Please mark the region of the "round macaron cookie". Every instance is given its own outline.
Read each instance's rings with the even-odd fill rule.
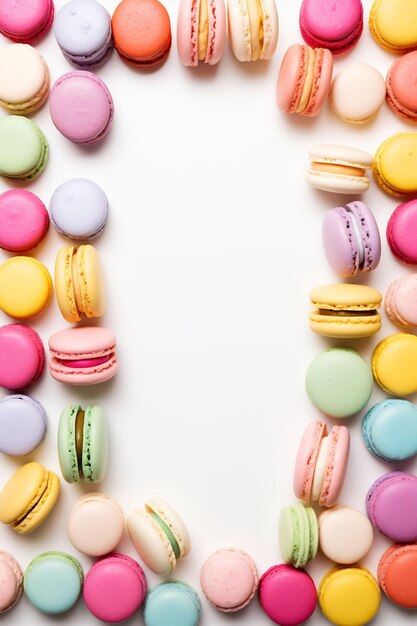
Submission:
[[[417,132],[401,132],[388,137],[379,147],[376,152],[373,169],[374,178],[382,190],[391,195],[402,197],[417,193]]]
[[[49,338],[49,347],[52,358],[49,363],[49,370],[52,377],[61,382],[73,385],[91,385],[107,381],[114,377],[118,368],[116,353],[116,339],[114,334],[111,330],[101,327],[75,327],[62,330],[55,333]]]
[[[37,332],[28,326],[20,324],[9,324],[0,327],[0,386],[13,391],[18,391],[31,386],[41,377],[45,367],[45,354],[43,345],[40,337]]]
[[[177,34],[177,40],[178,54],[184,66],[197,66],[200,61],[212,65],[217,64],[223,55],[226,38],[226,13],[224,0],[200,0],[196,3],[191,0],[181,0],[178,11]]]
[[[80,596],[83,582],[83,571],[79,562],[69,554],[57,551],[49,551],[41,554],[34,558],[25,570],[24,579],[24,587],[25,595],[34,607],[45,614],[58,614],[66,612],[74,606]]]
[[[417,6],[415,2],[408,0],[373,0],[369,16],[369,24],[370,30],[376,42],[387,51],[403,54],[417,48]]]
[[[387,224],[386,234],[389,247],[396,258],[405,263],[417,265],[417,200],[409,200],[411,201],[400,204],[392,213]]]
[[[26,117],[11,115],[0,118],[0,175],[15,180],[29,181],[34,179],[41,174],[46,165],[48,157],[48,145],[45,136],[39,127]]]
[[[336,563],[345,564],[352,564],[361,561],[371,548],[373,543],[373,528],[367,516],[352,507],[344,506],[339,505],[328,509],[320,513],[318,520],[320,546],[321,550],[325,556]]]
[[[169,14],[163,4],[156,0],[122,0],[115,9],[112,18],[112,28],[115,48],[123,60],[137,67],[145,67],[152,66],[162,63],[168,56],[171,46],[172,40]]]
[[[362,33],[363,27],[363,9],[361,0],[344,0],[336,3],[332,0],[303,0],[300,11],[299,22],[301,34],[305,42],[312,47],[326,47],[334,54],[344,53],[357,43]]]
[[[124,517],[122,509],[113,499],[101,493],[92,492],[84,495],[77,501],[70,511],[68,521],[68,535],[71,542],[76,549],[85,554],[95,557],[106,555],[114,550],[121,540],[124,529]]]
[[[46,308],[50,301],[53,289],[51,277],[46,267],[35,258],[23,256],[15,256],[4,262],[0,267],[0,309],[10,316],[19,319],[25,319],[36,315]]]
[[[364,626],[373,620],[378,612],[380,604],[380,592],[378,584],[371,572],[365,568],[356,566],[357,567],[336,567],[327,572],[321,580],[318,591],[319,604],[324,615],[332,624],[348,626]]]
[[[308,573],[302,569],[296,569],[290,565],[283,564],[272,566],[262,575],[259,584],[258,591],[260,603],[263,610],[272,622],[284,626],[297,626],[307,621],[315,610],[317,602],[317,594],[314,582]]]
[[[0,578],[1,582],[0,589],[0,614],[4,613],[13,608],[20,598],[22,593],[23,583],[23,574],[19,564],[15,558],[6,551],[0,550]]]
[[[229,37],[232,50],[237,60],[241,62],[246,62],[271,59],[277,47],[279,30],[278,15],[275,0],[262,0],[256,3],[249,0],[227,0],[227,5]]]
[[[117,623],[124,622],[135,614],[142,605],[146,595],[147,586],[144,572],[138,563],[127,555],[113,554],[96,561],[86,575],[83,590],[83,597],[87,608],[93,616],[106,623]]]
[[[281,64],[276,89],[276,102],[279,109],[284,112],[297,113],[302,116],[313,117],[319,113],[326,101],[331,84],[333,68],[333,57],[329,50],[321,48],[312,48],[306,45],[293,44],[287,51]]]
[[[400,326],[413,327],[417,327],[417,274],[410,274],[401,277],[390,284],[384,298],[384,303],[387,314],[392,322]]]
[[[391,66],[388,72],[386,79],[387,101],[393,112],[403,119],[409,122],[417,122],[417,86],[414,81],[410,80],[410,76],[415,76],[417,71],[417,51],[413,51],[400,57]]]
[[[378,113],[385,100],[386,91],[384,78],[377,69],[366,63],[357,63],[344,69],[334,77],[329,96],[330,103],[335,114],[345,122],[353,124],[362,124],[371,121]]]
[[[145,564],[155,573],[162,576],[166,576],[176,568],[177,562],[189,554],[191,547],[190,538],[185,524],[173,508],[162,498],[156,497],[146,502],[145,509],[134,509],[129,515],[127,521],[127,528],[134,547]]]
[[[34,399],[24,395],[9,395],[0,399],[0,451],[5,454],[12,456],[20,456],[27,455],[38,447],[45,437],[47,428],[47,418],[46,413],[42,405]]]
[[[365,407],[372,393],[373,383],[371,368],[357,352],[351,349],[334,347],[322,352],[314,358],[306,372],[306,390],[311,401],[321,412],[332,417],[340,418],[349,417],[358,413]]]
[[[197,626],[200,620],[201,606],[200,600],[197,594],[192,587],[182,582],[176,581],[170,581],[161,583],[152,589],[148,594],[145,601],[143,617],[145,626],[159,626],[163,624],[168,624],[171,626]]]
[[[295,496],[303,502],[316,501],[322,506],[331,507],[337,504],[345,479],[349,457],[350,443],[350,437],[349,430],[343,426],[334,426],[328,435],[326,425],[323,421],[315,420],[309,424],[305,430],[298,449],[294,471],[293,486]],[[316,544],[314,522],[310,512],[308,523],[304,523],[305,530],[311,528],[311,541],[305,543],[312,556]]]
[[[54,32],[56,40],[65,58],[74,66],[81,69],[89,69],[103,65],[109,57],[113,48],[110,14],[105,7],[95,0],[70,0],[60,10],[57,14],[54,21]]]
[[[58,456],[62,474],[65,480],[70,483],[78,482],[83,479],[87,483],[100,483],[104,478],[107,470],[108,450],[108,431],[106,419],[100,406],[88,406],[84,411],[80,406],[71,405],[64,408],[60,417],[58,429]]]
[[[392,395],[402,398],[417,392],[417,338],[414,334],[408,333],[395,333],[384,338],[375,348],[372,357],[372,369],[374,378],[377,383],[383,390]]]
[[[106,226],[108,215],[108,200],[106,195],[99,185],[88,179],[76,178],[61,184],[54,192],[50,201],[49,208],[51,221],[58,233],[72,240],[89,241],[100,235]]]
[[[0,247],[11,252],[17,253],[31,250],[41,243],[47,233],[49,226],[49,216],[45,206],[39,198],[31,192],[24,189],[11,189],[0,194],[0,222],[2,226],[0,230]]]
[[[368,190],[370,182],[367,171],[371,169],[374,161],[373,156],[365,151],[344,146],[332,145],[317,145],[309,149],[310,163],[305,176],[306,182],[314,188],[333,193],[352,194],[360,194]]]
[[[222,548],[211,554],[205,562],[200,573],[200,583],[204,594],[212,606],[223,612],[236,612],[247,606],[254,596],[258,585],[258,574],[256,566],[252,558],[245,552],[236,548]]]
[[[371,486],[366,497],[366,506],[368,517],[376,529],[384,535],[398,542],[417,542],[417,476],[401,471],[394,471],[385,474],[378,478]]]
[[[378,459],[388,462],[400,462],[413,457],[417,454],[417,408],[415,404],[402,399],[387,399],[375,405],[366,413],[362,425],[362,434],[367,449]]]
[[[388,598],[400,607],[408,609],[417,609],[417,589],[415,583],[417,575],[417,546],[414,542],[413,544],[397,544],[392,546],[385,551],[381,557],[378,566],[378,578],[380,586]]]
[[[0,522],[9,526],[20,534],[30,533],[43,523],[54,507],[58,498],[60,489],[60,482],[58,476],[53,472],[46,469],[41,463],[31,462],[20,467],[7,481],[0,493]]]
[[[72,71],[61,76],[53,85],[49,101],[49,108],[52,121],[59,132],[70,141],[82,145],[92,145],[104,139],[111,127],[114,114],[114,106],[111,94],[105,83],[93,73],[85,71]]]
[[[281,554],[282,558],[285,563],[290,563],[296,567],[304,567],[308,562],[316,557],[319,537],[317,517],[312,507],[305,507],[301,502],[297,502],[292,505],[281,508],[279,523],[279,541]]]
[[[0,106],[9,113],[23,115],[28,115],[39,109],[46,101],[49,95],[50,79],[49,69],[44,59],[36,49],[26,44],[12,44],[0,50]]]
[[[0,33],[13,41],[21,43],[32,43],[36,41],[47,34],[51,28],[54,16],[54,5],[53,0],[2,0],[0,4]]]
[[[343,277],[355,276],[359,272],[373,271],[378,266],[381,256],[381,241],[377,223],[370,209],[362,201],[354,201],[342,207],[337,207],[329,210],[324,217],[322,231],[324,249],[330,265],[337,274]]]

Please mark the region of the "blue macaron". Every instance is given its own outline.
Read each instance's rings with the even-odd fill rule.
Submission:
[[[199,623],[201,610],[201,604],[198,596],[194,590],[187,584],[177,581],[169,581],[157,585],[147,596],[144,607],[144,618],[145,626],[195,626]]]
[[[106,226],[108,215],[108,199],[101,187],[89,179],[78,178],[69,180],[58,187],[53,194],[49,206],[51,221],[57,232],[72,240],[79,241],[89,241],[100,235]]]
[[[24,574],[24,591],[30,602],[40,611],[47,614],[57,614],[65,612],[74,606],[80,595],[83,583],[83,573],[80,563],[73,557],[67,553],[56,551],[50,551],[39,555],[31,561]]]
[[[377,404],[366,413],[362,426],[362,432],[365,444],[368,449],[373,455],[381,460],[389,462],[403,461],[417,454],[417,407],[409,401],[400,399],[389,399]]]
[[[0,401],[0,452],[12,456],[22,456],[28,454],[38,447],[43,440],[45,436],[47,428],[47,417],[43,406],[36,400],[30,397],[19,394],[5,396]]]

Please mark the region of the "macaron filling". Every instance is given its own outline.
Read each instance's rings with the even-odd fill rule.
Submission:
[[[311,169],[316,171],[338,175],[346,176],[361,177],[365,176],[366,170],[361,168],[345,164],[337,163],[332,163],[312,161],[311,165]]]
[[[316,462],[311,493],[311,501],[319,501],[324,481],[328,459],[329,452],[330,448],[330,436],[325,436],[321,441],[319,451]]]
[[[198,57],[199,61],[203,61],[206,59],[208,44],[209,25],[208,8],[208,0],[200,0],[199,9],[198,34]]]
[[[78,468],[79,477],[82,478],[83,476],[83,453],[84,435],[84,431],[85,411],[79,408],[77,412],[75,423],[75,437],[76,453]]]
[[[176,559],[180,559],[180,549],[178,543],[175,538],[172,532],[166,523],[155,513],[149,511],[149,514],[157,523],[161,528],[166,535],[171,545],[175,555]]]
[[[305,78],[301,95],[300,100],[297,107],[295,112],[300,114],[304,112],[307,107],[309,103],[313,85],[314,75],[315,51],[311,48],[308,45],[305,49],[305,54],[307,55],[307,59],[305,59],[306,66]]]
[[[365,261],[365,250],[362,238],[356,216],[347,208],[348,213],[351,215],[352,234],[355,240],[356,245],[359,256],[359,267],[362,271]]]
[[[247,8],[249,16],[250,24],[251,50],[251,60],[255,61],[262,58],[264,43],[264,16],[261,1],[259,0],[247,0]]]
[[[78,369],[82,369],[96,367],[103,364],[107,363],[113,356],[113,354],[109,354],[101,357],[86,359],[73,360],[65,359],[57,359],[59,363],[66,366]]]

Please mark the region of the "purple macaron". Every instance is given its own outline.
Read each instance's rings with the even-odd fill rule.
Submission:
[[[377,223],[370,209],[362,201],[356,201],[348,204],[344,207],[337,207],[328,211],[324,218],[322,231],[324,248],[330,265],[337,274],[343,277],[355,276],[359,272],[365,272],[373,270],[378,266],[381,255],[381,241]]]
[[[0,451],[5,454],[12,456],[22,456],[28,454],[38,447],[45,437],[47,426],[47,417],[44,408],[39,402],[34,399],[24,395],[17,394],[4,397],[0,401]]]
[[[401,471],[393,471],[385,474],[376,480],[369,490],[366,499],[366,507],[368,516],[374,527],[387,537],[399,542],[412,542],[417,541],[417,476]]]

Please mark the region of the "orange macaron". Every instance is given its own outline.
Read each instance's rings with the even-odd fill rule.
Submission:
[[[379,562],[378,569],[378,578],[380,586],[390,600],[396,604],[404,608],[413,609],[417,609],[417,588],[416,584],[417,570],[417,544],[413,543],[411,544],[396,544],[390,547],[382,556]]]
[[[114,43],[116,50],[125,61],[138,67],[152,66],[163,62],[169,54],[172,39],[171,34],[170,18],[166,9],[158,0],[122,0],[116,8],[112,18],[112,27]]]

